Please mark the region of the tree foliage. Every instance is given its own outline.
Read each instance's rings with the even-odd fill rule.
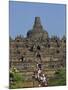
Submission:
[[[57,70],[55,73],[54,78],[49,79],[49,85],[53,86],[66,85],[66,72],[65,68],[64,68]]]

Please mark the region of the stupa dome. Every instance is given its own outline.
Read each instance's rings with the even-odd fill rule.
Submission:
[[[28,31],[27,33],[27,37],[30,38],[36,38],[34,39],[42,38],[42,37],[46,39],[47,37],[48,39],[48,35],[47,31],[44,30],[42,25],[41,22],[40,17],[35,17],[34,26],[33,24],[33,29]]]

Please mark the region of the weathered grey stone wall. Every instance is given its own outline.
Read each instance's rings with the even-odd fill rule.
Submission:
[[[30,31],[28,31],[27,36],[26,38],[20,37],[22,36],[18,36],[14,39],[16,40],[12,40],[10,37],[10,67],[11,67],[15,66],[17,69],[23,73],[25,72],[23,71],[27,71],[29,75],[30,71],[32,75],[33,74],[32,72],[36,69],[37,63],[41,63],[42,65],[42,66],[44,73],[48,74],[49,76],[53,74],[54,73],[56,69],[63,67],[66,65],[66,39],[64,36],[61,40],[60,38],[55,36],[56,37],[53,37],[49,38],[47,31],[44,31],[40,21],[40,18],[36,17],[35,20],[35,22],[32,30]]]

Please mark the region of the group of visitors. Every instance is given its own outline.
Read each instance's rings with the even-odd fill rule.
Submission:
[[[42,69],[41,64],[37,64],[37,69],[35,75],[35,79],[39,82],[39,86],[45,86],[43,87],[47,86],[47,79],[46,74],[45,76],[42,72]]]

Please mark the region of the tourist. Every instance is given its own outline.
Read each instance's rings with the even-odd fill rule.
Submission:
[[[43,68],[41,66],[41,63],[39,63],[38,65],[37,63],[37,68],[39,69]]]
[[[43,73],[42,80],[42,84],[43,86],[47,86],[47,79],[45,75]]]
[[[41,64],[42,63],[38,64],[38,66],[41,70],[42,66],[41,68]]]
[[[39,78],[42,71],[41,70],[40,68],[38,71],[38,78]]]

